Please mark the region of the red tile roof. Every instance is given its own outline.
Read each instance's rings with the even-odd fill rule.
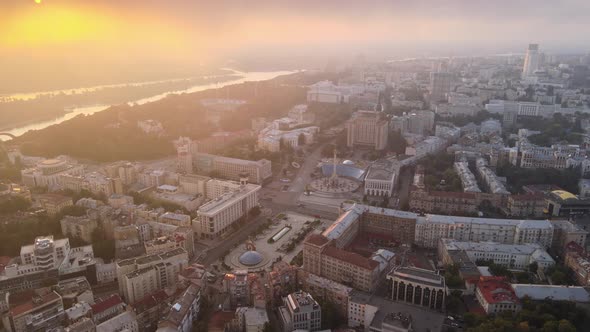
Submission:
[[[493,304],[496,303],[519,303],[519,300],[510,284],[502,277],[481,277],[477,287],[480,291],[485,299],[487,303]]]
[[[114,294],[109,297],[99,302],[97,301],[95,304],[91,306],[94,314],[102,312],[123,302],[119,295],[118,294]]]
[[[366,258],[360,255],[353,252],[347,251],[334,247],[328,247],[323,250],[323,254],[328,256],[354,265],[368,270],[373,270],[379,266],[379,263],[369,258]]]
[[[306,240],[306,242],[317,246],[322,246],[329,242],[329,240],[324,236],[320,234],[314,234],[316,233],[309,235]]]

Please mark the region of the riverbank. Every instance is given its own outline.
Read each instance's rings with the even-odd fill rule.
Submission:
[[[3,132],[8,132],[16,136],[20,136],[29,130],[37,130],[66,121],[80,114],[87,115],[106,109],[112,105],[117,105],[129,103],[144,103],[162,99],[168,94],[188,92],[195,90],[213,88],[230,84],[244,78],[238,71],[227,75],[208,76],[194,79],[178,80],[146,85],[142,84],[136,84],[132,86],[113,87],[96,90],[83,94],[59,94],[51,96],[44,96],[28,100],[19,100],[0,104],[0,124]],[[71,105],[84,105],[74,107]]]

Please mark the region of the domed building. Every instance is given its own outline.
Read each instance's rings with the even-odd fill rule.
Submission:
[[[254,250],[251,250],[244,252],[238,259],[240,263],[246,266],[255,266],[261,263],[264,259],[262,255],[258,252]]]

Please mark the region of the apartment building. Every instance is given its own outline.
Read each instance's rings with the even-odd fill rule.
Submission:
[[[574,271],[574,276],[579,285],[584,286],[590,286],[590,260],[587,255],[583,252],[581,253],[573,251],[568,251],[565,256],[565,265],[570,268]]]
[[[56,292],[47,288],[43,288],[14,295],[8,294],[8,301],[9,309],[4,320],[3,318],[4,328],[8,331],[17,332],[44,331],[59,327],[62,323],[65,317],[64,308],[61,296]]]
[[[158,325],[157,331],[168,331],[189,332],[193,330],[193,324],[198,318],[200,310],[201,300],[201,290],[199,286],[192,284],[190,284],[187,289],[182,292],[181,295],[176,298],[172,301],[172,305],[164,314]]]
[[[449,192],[437,191],[415,190],[411,190],[410,193],[409,205],[411,210],[416,211],[422,211],[432,213],[442,213],[452,215],[468,215],[478,213],[478,200],[475,193],[465,192]]]
[[[98,223],[96,219],[85,216],[76,217],[72,216],[66,216],[60,220],[60,224],[63,235],[75,238],[80,239],[88,243],[92,243],[92,234],[98,227]]]
[[[131,311],[126,311],[96,326],[96,332],[119,332],[123,331],[128,332],[139,332],[139,328],[137,320],[135,314]]]
[[[573,242],[583,248],[585,247],[588,232],[576,224],[567,220],[552,220],[551,222],[554,227],[554,233],[552,249],[556,250],[556,252],[563,253],[566,249],[567,245]]]
[[[546,206],[545,196],[541,194],[517,194],[508,196],[506,205],[505,210],[505,215],[512,217],[521,217],[525,218],[530,217],[543,217]]]
[[[318,331],[321,329],[321,307],[310,294],[300,291],[288,295],[284,300],[284,306],[279,308],[279,317],[283,327],[283,331],[289,332],[297,330]]]
[[[135,258],[123,260],[116,262],[116,272],[119,285],[119,292],[125,298],[127,302],[132,303],[159,289],[176,284],[179,272],[188,265],[188,254],[184,248],[176,248],[169,251],[152,255],[147,255]]]

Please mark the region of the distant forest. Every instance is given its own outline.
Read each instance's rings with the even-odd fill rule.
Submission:
[[[305,102],[306,90],[304,86],[322,79],[330,79],[330,75],[298,73],[260,82],[250,82],[189,94],[171,95],[161,100],[143,105],[129,106],[114,106],[104,111],[88,116],[79,116],[71,120],[37,131],[31,131],[11,141],[11,143],[19,146],[24,154],[49,157],[65,154],[78,158],[104,162],[118,160],[143,160],[160,158],[174,154],[172,140],[180,136],[186,136],[196,139],[204,138],[218,130],[232,131],[250,128],[252,118],[263,116],[272,119],[286,113],[289,108],[298,103]],[[198,101],[205,98],[216,98],[220,96],[247,100],[248,104],[221,118],[220,129],[207,122],[205,109]],[[161,122],[166,134],[160,137],[144,134],[137,126],[137,120],[153,119]]]

